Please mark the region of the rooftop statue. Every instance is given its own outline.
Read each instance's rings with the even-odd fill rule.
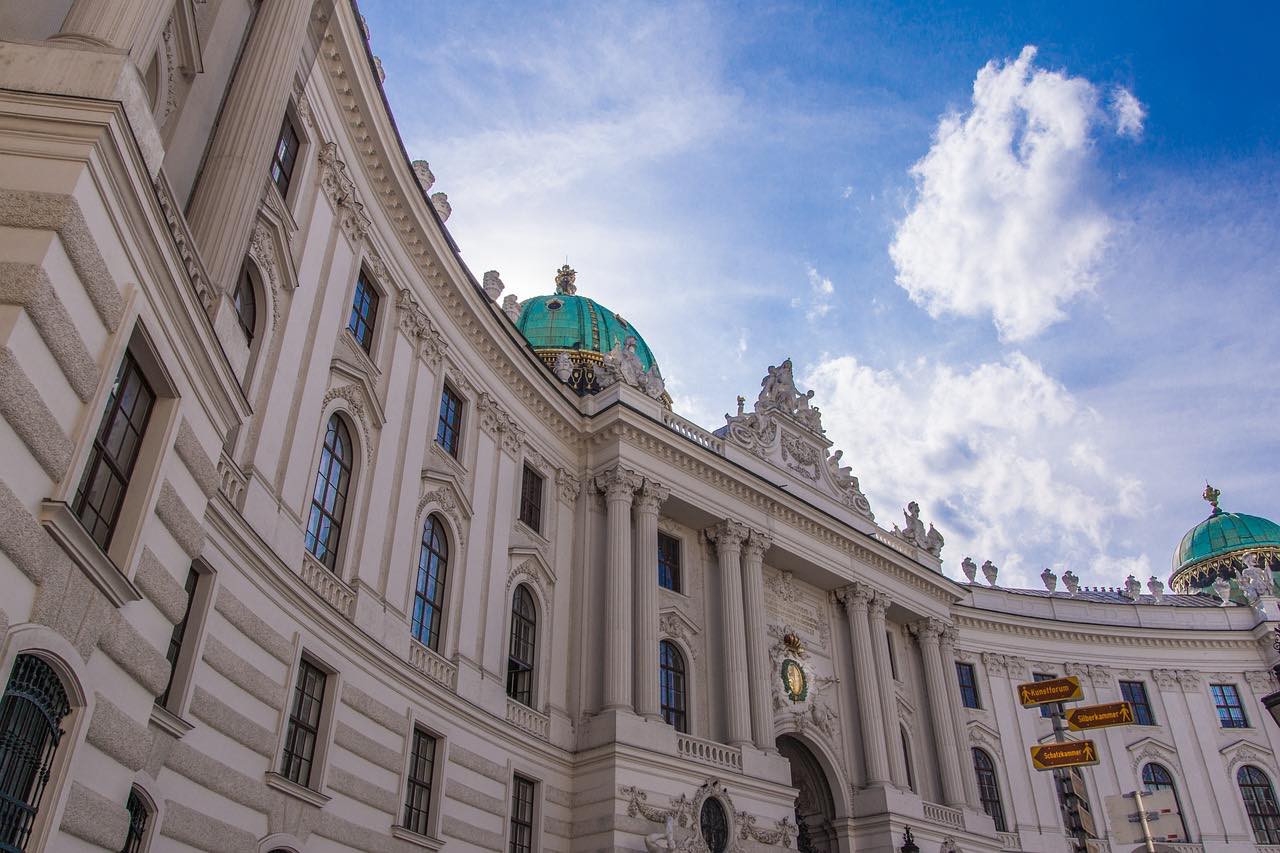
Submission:
[[[945,541],[941,533],[930,523],[927,530],[924,523],[920,519],[920,509],[917,502],[911,500],[904,512],[905,528],[900,528],[895,524],[892,534],[907,543],[922,549],[938,558]]]

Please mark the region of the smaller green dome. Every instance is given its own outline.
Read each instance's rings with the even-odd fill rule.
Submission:
[[[553,360],[559,351],[590,358],[593,352],[597,361],[616,347],[624,348],[628,337],[635,338],[635,354],[646,372],[654,366],[655,360],[649,347],[637,330],[619,315],[589,298],[576,295],[575,272],[565,265],[558,273],[556,279],[556,294],[533,297],[523,303],[515,325],[536,352]]]
[[[1251,515],[1222,511],[1218,505],[1219,491],[1207,485],[1203,497],[1214,507],[1210,516],[1187,531],[1173,555],[1171,583],[1175,588],[1201,586],[1201,581],[1209,578],[1209,570],[1216,570],[1217,566],[1231,561],[1231,555],[1254,551],[1264,556],[1275,554],[1280,548],[1280,525],[1268,519]]]

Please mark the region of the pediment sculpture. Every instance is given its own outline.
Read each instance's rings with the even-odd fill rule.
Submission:
[[[646,370],[637,353],[637,339],[629,334],[623,343],[615,343],[613,348],[603,356],[603,363],[596,373],[601,387],[607,387],[617,382],[623,382],[639,389],[647,395],[655,399],[662,399],[665,392],[665,382],[656,363]]]
[[[904,511],[905,528],[899,528],[895,523],[892,534],[903,541],[919,548],[934,556],[939,557],[945,541],[941,533],[930,522],[926,531],[925,523],[920,519],[920,509],[918,503],[912,500]]]
[[[830,496],[869,520],[875,520],[870,506],[851,467],[843,464],[843,451],[830,452],[832,442],[826,438],[820,409],[812,404],[814,390],[801,392],[795,384],[792,361],[786,358],[780,365],[771,365],[761,383],[761,388],[751,412],[746,411],[746,398],[738,396],[736,414],[725,416],[727,424],[715,433],[795,476],[799,480]]]

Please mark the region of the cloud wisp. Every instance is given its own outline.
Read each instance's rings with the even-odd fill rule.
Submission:
[[[1054,564],[1108,579],[1112,573],[1098,565],[1119,548],[1117,530],[1141,515],[1143,504],[1140,482],[1106,462],[1098,444],[1106,429],[1098,414],[1081,403],[1036,362],[1019,352],[965,370],[925,359],[890,370],[876,370],[850,356],[824,359],[804,378],[821,399],[829,434],[855,469],[884,526],[898,520],[898,508],[914,498],[948,538],[945,554],[947,571],[955,576],[962,556],[994,560],[1002,569],[1005,583],[1033,586],[1041,565],[1033,561],[1049,553]]]
[[[1115,227],[1111,217],[1098,204],[1090,187],[1095,137],[1105,131],[1133,138],[1140,135],[1146,111],[1130,91],[1114,88],[1105,111],[1099,91],[1090,81],[1035,66],[1036,48],[1028,46],[1012,63],[990,62],[977,73],[969,110],[941,118],[930,151],[912,168],[917,190],[889,248],[899,285],[934,317],[949,314],[974,317],[991,314],[1002,340],[1017,342],[1029,339],[1064,317],[1063,305],[1095,287],[1102,258]]]

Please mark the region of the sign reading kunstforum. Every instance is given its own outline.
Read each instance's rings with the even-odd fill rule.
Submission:
[[[1066,717],[1069,728],[1075,731],[1130,724],[1134,722],[1132,707],[1127,701],[1109,703],[1073,708],[1067,711]]]
[[[1077,701],[1083,698],[1083,693],[1079,680],[1075,675],[1049,680],[1023,683],[1018,685],[1018,692],[1021,704],[1025,708],[1051,703]]]
[[[1095,765],[1099,763],[1097,748],[1092,740],[1037,745],[1029,748],[1033,765],[1037,770],[1051,770],[1077,766]]]

